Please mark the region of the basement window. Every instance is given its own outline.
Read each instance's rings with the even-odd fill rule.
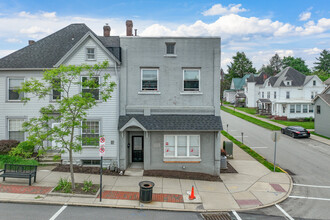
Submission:
[[[82,160],[82,165],[100,165],[100,160]]]

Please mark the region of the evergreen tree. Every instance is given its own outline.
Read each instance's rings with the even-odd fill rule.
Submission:
[[[240,78],[244,76],[245,74],[256,73],[256,69],[253,67],[252,62],[246,56],[244,52],[237,52],[236,56],[233,56],[233,62],[229,63],[231,64],[227,66],[228,68],[228,73],[231,81],[232,78],[238,77]]]
[[[289,66],[295,69],[303,74],[308,75],[311,73],[311,72],[308,67],[305,63],[305,61],[301,58],[295,58],[291,56],[288,56],[283,58],[283,68],[289,67]]]
[[[320,57],[319,58],[315,58],[319,61],[314,63],[316,66],[314,67],[316,71],[322,71],[326,73],[326,74],[330,74],[330,51],[329,51],[325,49],[320,53]]]

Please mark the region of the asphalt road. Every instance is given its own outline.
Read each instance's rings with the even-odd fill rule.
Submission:
[[[280,167],[293,173],[292,177],[294,182],[293,190],[289,198],[279,205],[294,219],[304,218],[302,219],[330,219],[330,146],[310,139],[297,139],[284,135],[280,134],[280,139],[277,143],[276,160]],[[243,131],[243,142],[270,161],[273,162],[274,158],[274,143],[271,139],[271,133],[273,132],[248,122],[225,112],[221,111],[221,115],[224,129],[227,131],[227,123],[229,133],[237,139],[241,141]],[[283,213],[279,211],[275,206],[269,208],[261,209],[256,211],[246,212],[253,214],[263,214],[273,216],[283,216]]]

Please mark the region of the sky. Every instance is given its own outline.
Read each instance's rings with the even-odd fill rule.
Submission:
[[[185,0],[159,0],[155,1],[147,0],[93,0],[55,0],[51,1],[37,0],[0,0],[0,58],[26,46],[29,40],[38,40],[72,23],[84,23],[92,29],[97,35],[102,35],[104,23],[108,23],[111,28],[111,35],[125,35],[125,20],[133,20],[133,28],[138,30],[138,36],[221,36],[221,66],[225,72],[237,51],[244,52],[253,63],[257,70],[264,64],[268,64],[271,57],[277,52],[281,57],[288,56],[299,57],[306,61],[309,68],[313,67],[317,57],[323,49],[330,50],[330,5],[329,0],[278,0],[274,1],[252,0],[231,1]]]

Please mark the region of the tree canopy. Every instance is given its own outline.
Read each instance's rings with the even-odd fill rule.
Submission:
[[[289,57],[284,57],[282,61],[283,65],[283,68],[290,67],[291,67],[302,73],[306,75],[309,75],[311,72],[307,65],[306,65],[304,60],[301,58],[295,58],[291,56],[287,56]]]
[[[320,53],[320,55],[317,59],[316,57],[317,62],[314,63],[315,65],[314,69],[316,70],[312,73],[317,75],[321,78],[320,79],[324,81],[330,77],[330,51],[325,49]]]
[[[25,102],[30,101],[32,95],[40,99],[49,99],[50,95],[55,102],[41,108],[39,116],[31,119],[23,124],[24,129],[28,134],[28,139],[40,146],[43,146],[44,141],[55,143],[56,146],[45,147],[45,149],[53,148],[69,153],[70,167],[72,186],[73,190],[75,186],[73,167],[73,152],[79,152],[82,148],[82,141],[96,143],[92,138],[83,139],[80,133],[77,129],[81,129],[87,126],[85,123],[89,110],[98,105],[101,101],[105,102],[109,100],[116,84],[110,80],[110,74],[106,72],[110,64],[106,61],[102,63],[93,65],[67,66],[61,66],[54,69],[46,70],[43,74],[42,79],[32,79],[23,83],[21,91],[27,94],[24,99]]]
[[[230,81],[233,78],[238,77],[240,78],[244,76],[245,74],[256,73],[256,69],[253,66],[252,61],[249,60],[246,56],[244,52],[237,52],[235,56],[233,56],[233,62],[229,63],[231,64],[227,66],[228,68],[228,73],[230,77]]]

